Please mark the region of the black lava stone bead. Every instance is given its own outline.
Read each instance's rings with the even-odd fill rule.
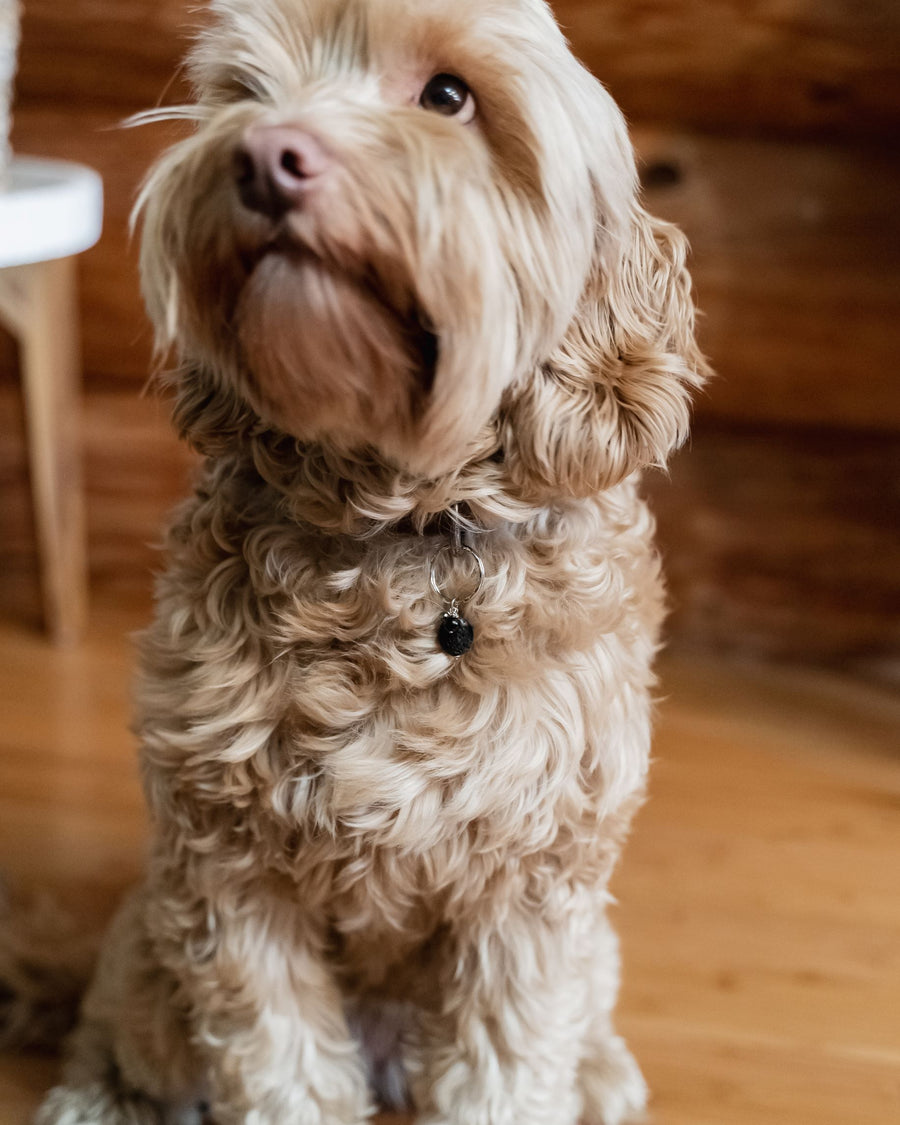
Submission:
[[[470,650],[474,642],[474,630],[470,623],[460,616],[448,613],[444,615],[438,630],[438,640],[441,647],[444,652],[454,657],[460,657]]]

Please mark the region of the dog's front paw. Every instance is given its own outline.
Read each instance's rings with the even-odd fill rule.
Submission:
[[[584,1125],[622,1125],[626,1122],[637,1122],[643,1119],[648,1097],[647,1085],[635,1060],[620,1037],[612,1036],[583,1062],[579,1077],[584,1101]]]

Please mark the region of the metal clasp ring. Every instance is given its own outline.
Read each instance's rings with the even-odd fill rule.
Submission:
[[[448,544],[441,547],[432,557],[430,571],[430,580],[431,588],[440,600],[445,603],[450,603],[456,606],[467,603],[480,591],[485,578],[485,569],[483,561],[474,549],[466,545],[461,544],[457,546]],[[457,556],[464,553],[470,555],[474,560],[478,569],[478,580],[473,590],[464,598],[448,598],[441,588],[437,580],[437,565],[442,556],[446,554]]]

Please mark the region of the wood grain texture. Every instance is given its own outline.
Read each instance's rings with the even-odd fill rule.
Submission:
[[[891,1125],[900,1115],[900,906],[896,893],[896,863],[900,848],[900,712],[896,701],[838,678],[733,668],[692,660],[665,664],[650,800],[640,816],[614,885],[626,967],[619,1023],[644,1067],[654,1093],[653,1125]],[[127,612],[113,599],[100,599],[87,644],[72,653],[54,652],[28,631],[0,623],[0,714],[0,868],[18,888],[44,888],[88,925],[96,925],[140,869],[145,830],[131,736],[126,733],[131,656],[124,634],[147,620],[147,604]],[[0,1058],[0,1122],[24,1125],[28,1114],[55,1075],[50,1060]]]
[[[125,393],[114,390],[86,394],[82,419],[87,507],[90,588],[98,595],[127,599],[146,596],[153,573],[163,564],[158,547],[169,508],[185,495],[190,485],[191,453],[177,441],[169,423],[167,406],[154,395],[139,397],[132,389]],[[35,531],[29,497],[24,418],[19,388],[11,378],[0,377],[0,618],[39,630],[41,618]]]
[[[767,660],[810,661],[900,687],[900,434],[784,426],[748,426],[699,422],[689,447],[675,458],[669,475],[648,474],[645,482],[659,523],[659,537],[673,613],[668,625],[670,643],[685,650]]]
[[[749,4],[734,0],[559,0],[553,5],[577,52],[609,87],[630,118],[708,130],[723,129],[788,136],[879,137],[900,120],[900,8],[890,0],[770,0]],[[186,0],[30,0],[25,9],[23,54],[19,84],[23,101],[57,104],[72,100],[84,105],[138,108],[155,103],[170,82],[190,32],[203,20],[198,6]]]
[[[18,98],[22,104],[51,106],[75,105],[124,115],[157,104],[166,93],[174,101],[184,94],[175,75],[193,30],[203,21],[199,13],[204,5],[181,0],[28,0],[23,16],[21,56],[17,81]]]
[[[895,204],[900,188],[900,151],[855,146],[795,145],[637,130],[635,136],[642,159],[650,209],[684,228],[692,245],[691,269],[701,310],[700,339],[719,376],[699,402],[698,411],[721,419],[900,430],[900,385],[896,377],[896,358],[900,351],[900,214]]]
[[[630,119],[702,130],[794,138],[818,136],[879,139],[895,128],[900,114],[900,8],[891,0],[660,0],[559,0],[554,5],[578,54],[610,88]]]

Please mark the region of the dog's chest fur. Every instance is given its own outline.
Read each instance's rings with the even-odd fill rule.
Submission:
[[[162,824],[183,835],[183,845],[236,862],[251,856],[260,873],[290,880],[298,899],[330,919],[342,955],[355,964],[373,962],[363,949],[392,935],[414,945],[425,941],[444,920],[505,883],[509,894],[540,901],[568,870],[589,881],[611,860],[611,842],[599,824],[642,788],[649,739],[646,717],[647,669],[660,613],[658,568],[650,544],[651,523],[631,484],[519,527],[503,525],[475,537],[488,577],[468,613],[477,631],[474,649],[457,662],[440,651],[435,635],[442,608],[429,589],[429,561],[444,539],[384,532],[372,537],[330,536],[272,517],[271,511],[222,517],[222,497],[199,494],[184,510],[173,532],[173,561],[160,587],[164,611],[145,639],[141,729],[147,790]]]

